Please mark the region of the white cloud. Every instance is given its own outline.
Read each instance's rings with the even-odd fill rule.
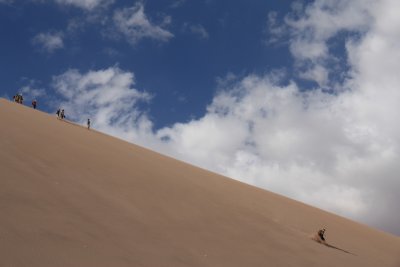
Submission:
[[[114,0],[55,0],[57,3],[65,5],[69,5],[84,9],[88,10],[92,10],[98,7],[106,6],[114,2]]]
[[[162,25],[158,26],[154,24],[149,20],[144,12],[144,7],[142,3],[138,1],[133,7],[120,9],[114,12],[114,17],[113,17],[115,25],[118,31],[123,34],[130,43],[134,45],[144,38],[152,39],[157,40],[162,42],[166,42],[173,37],[173,34],[167,30],[162,28],[166,23],[170,22],[170,17],[168,17],[163,21]]]
[[[299,77],[310,80],[314,80],[321,85],[330,82],[334,84],[336,81],[329,81],[329,75],[322,74],[321,70],[334,69],[332,61],[337,55],[332,54],[329,47],[329,43],[333,37],[340,33],[347,32],[356,32],[361,35],[368,30],[373,20],[370,12],[377,5],[377,1],[367,0],[366,1],[356,0],[352,1],[344,0],[333,1],[329,0],[317,0],[306,6],[298,4],[293,6],[293,13],[285,17],[283,26],[278,23],[276,13],[270,13],[268,19],[268,33],[270,34],[268,42],[276,42],[282,38],[290,36],[289,44],[291,53],[297,62]]]
[[[44,96],[46,92],[45,91],[43,88],[37,88],[27,85],[29,86],[25,86],[20,89],[20,93],[22,93],[26,100],[27,99],[32,99],[32,100],[37,98],[40,97]]]
[[[209,39],[209,34],[206,29],[205,29],[203,25],[199,24],[193,24],[185,23],[183,27],[184,29],[184,31],[188,31],[196,36],[201,39]]]
[[[144,134],[151,130],[151,123],[147,118],[145,114],[136,107],[139,102],[145,102],[149,101],[151,97],[148,93],[140,91],[134,88],[134,74],[122,71],[117,67],[111,67],[107,69],[87,72],[83,74],[76,70],[69,70],[62,74],[53,78],[53,86],[62,99],[57,103],[58,107],[62,107],[66,112],[67,118],[83,123],[87,118],[91,118],[93,127],[123,138],[131,140],[135,140],[137,135],[140,133]]]
[[[321,86],[325,86],[327,81],[328,81],[329,74],[328,70],[320,65],[314,65],[313,68],[312,68],[300,73],[299,76],[300,77],[307,80],[312,80],[318,83],[320,87]]]
[[[54,52],[55,50],[60,49],[64,47],[63,36],[63,34],[59,32],[52,33],[48,32],[49,33],[40,33],[35,36],[32,40],[33,44],[40,46],[41,48],[50,53]]]
[[[278,17],[278,13],[274,11],[268,13],[267,28],[267,37],[266,44],[273,44],[278,42],[283,39],[286,34],[287,36],[287,26],[284,24],[280,24],[277,18]]]
[[[173,8],[177,8],[183,5],[186,1],[187,0],[176,0],[170,5],[172,9]]]

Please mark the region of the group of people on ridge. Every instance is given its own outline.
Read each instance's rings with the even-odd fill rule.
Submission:
[[[13,96],[13,101],[20,104],[23,104],[24,97],[23,99],[22,93],[17,93],[17,94]],[[60,107],[56,112],[57,118],[61,120],[65,119],[66,118],[64,109],[60,109]],[[37,100],[35,99],[33,99],[31,104],[33,109],[36,109],[37,105]],[[91,126],[91,121],[88,117],[87,122],[87,129],[89,130]]]
[[[60,110],[59,108],[56,113],[57,114],[57,118],[63,120],[66,116],[65,117],[65,113],[64,109]]]
[[[18,93],[17,94],[13,96],[14,103],[15,102],[21,104],[23,104],[23,98],[22,94]]]
[[[17,93],[17,94],[13,96],[13,101],[20,104],[23,104],[23,99],[24,101],[23,95],[21,93]],[[33,101],[32,99],[32,104],[31,102],[33,108],[36,109],[37,105],[37,102],[35,98]]]

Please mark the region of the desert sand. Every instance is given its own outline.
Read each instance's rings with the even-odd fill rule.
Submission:
[[[45,113],[0,98],[0,267],[36,267],[167,266],[175,267],[184,266],[308,266],[393,266],[400,267],[400,238],[262,189],[256,188],[173,159],[143,148],[75,124],[58,120],[55,115]],[[313,235],[322,227],[326,227],[326,245],[313,241]]]

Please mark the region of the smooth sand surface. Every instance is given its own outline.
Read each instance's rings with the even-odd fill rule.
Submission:
[[[192,166],[98,132],[76,125],[58,120],[55,115],[50,115],[0,98],[0,266],[58,267],[145,266],[153,267],[164,266],[178,267],[183,266],[308,266],[393,266],[400,267],[400,238],[301,203]],[[327,246],[311,240],[313,236],[320,227],[326,227]]]

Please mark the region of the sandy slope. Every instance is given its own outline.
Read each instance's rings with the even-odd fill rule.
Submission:
[[[0,266],[76,267],[129,266],[293,266],[400,266],[400,238],[379,231],[272,193],[243,184],[94,131],[89,131],[83,127],[60,121],[53,116],[1,99],[0,100]],[[327,227],[327,240],[332,248],[311,241],[310,236],[321,226]]]

